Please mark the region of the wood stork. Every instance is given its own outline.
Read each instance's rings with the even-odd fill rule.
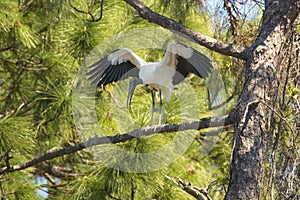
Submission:
[[[162,105],[162,96],[169,102],[172,92],[175,88],[175,86],[185,79],[190,72],[202,78],[207,78],[210,72],[211,72],[212,66],[210,59],[201,53],[194,49],[185,45],[176,43],[169,43],[165,54],[161,61],[148,63],[138,56],[128,48],[122,48],[115,51],[88,67],[87,75],[92,84],[98,86],[96,87],[104,86],[110,83],[126,79],[130,76],[134,78],[130,81],[130,85],[127,98],[127,107],[130,106],[131,100],[135,89],[137,85],[142,84],[150,87],[152,99],[152,109],[150,121],[150,125],[152,125],[153,114],[155,109],[155,90],[159,91],[160,103],[160,114],[159,123],[161,123]]]

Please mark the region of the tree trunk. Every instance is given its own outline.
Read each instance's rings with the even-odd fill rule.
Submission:
[[[263,173],[263,153],[264,137],[268,135],[271,110],[276,107],[276,102],[271,100],[277,95],[277,73],[278,69],[287,65],[281,65],[282,58],[284,57],[284,50],[286,47],[286,42],[290,36],[292,26],[299,12],[299,0],[265,0],[265,11],[263,17],[261,29],[256,40],[250,49],[246,66],[246,77],[242,92],[237,105],[232,111],[230,115],[231,120],[234,122],[235,134],[230,176],[230,181],[227,193],[225,199],[260,199],[260,195],[262,190],[261,181]]]

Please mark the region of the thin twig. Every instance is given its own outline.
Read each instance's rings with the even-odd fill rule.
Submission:
[[[90,9],[90,7],[91,6],[87,5],[88,9],[88,11],[84,11],[79,9],[72,4],[71,1],[72,0],[69,0],[69,4],[71,8],[72,8],[77,12],[88,15],[92,18],[91,19],[87,19],[87,21],[92,22],[97,22],[101,20],[103,15],[103,8],[104,0],[100,0],[100,13],[98,18],[95,18]]]
[[[238,36],[237,29],[238,21],[237,19],[232,12],[232,8],[234,10],[235,10],[234,8],[234,4],[229,0],[224,0],[224,6],[227,12],[229,20],[231,27],[232,35],[234,38],[234,40],[236,40],[236,36]],[[231,4],[233,8],[230,7],[229,4],[229,3]]]
[[[268,107],[268,108],[272,110],[272,112],[274,112],[279,118],[285,122],[291,131],[293,135],[296,135],[294,130],[287,120],[286,121],[285,117],[283,117],[282,113],[278,113],[275,109],[266,103],[265,101],[261,100],[259,101]]]

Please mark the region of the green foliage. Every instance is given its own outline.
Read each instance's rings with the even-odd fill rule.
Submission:
[[[193,10],[194,8],[195,10],[195,5],[196,1],[184,0],[176,0],[172,1],[168,0],[163,0],[159,2],[160,7],[163,8],[163,12],[166,13],[170,14],[170,17],[175,20],[180,22],[181,23],[185,22],[186,18],[190,15]],[[184,9],[184,13],[183,11]]]
[[[34,147],[33,134],[33,129],[32,122],[27,120],[29,119],[28,118],[17,116],[19,117],[10,117],[5,119],[1,119],[0,124],[1,129],[0,133],[1,141],[0,139],[1,145],[1,151],[3,152],[11,148],[15,150],[20,153],[20,155],[24,154],[23,156],[31,152],[33,147]],[[20,143],[25,143],[25,145],[23,146],[19,146]]]
[[[119,0],[104,1],[103,19],[96,23],[87,22],[92,18],[88,15],[80,13],[71,8],[68,1],[55,0],[47,1],[19,1],[5,0],[0,2],[0,94],[0,157],[11,148],[13,151],[9,153],[11,165],[20,163],[49,151],[66,147],[82,141],[77,132],[81,127],[75,127],[74,117],[88,117],[89,100],[81,99],[81,116],[73,116],[73,112],[72,95],[77,84],[76,75],[85,58],[96,46],[122,31],[137,28],[155,26],[135,16],[136,12],[123,1]],[[179,139],[184,140],[183,136],[191,136],[191,145],[183,155],[178,157],[174,162],[154,172],[140,173],[130,173],[111,168],[98,161],[98,157],[93,154],[94,149],[55,159],[23,171],[0,176],[0,197],[6,199],[41,199],[36,192],[39,188],[35,181],[35,176],[45,177],[46,182],[44,186],[48,189],[48,199],[129,199],[134,195],[135,199],[193,199],[164,176],[179,177],[197,186],[205,187],[216,178],[218,185],[226,186],[231,134],[221,130],[205,130],[184,134],[172,133],[137,139],[116,145],[119,149],[135,153],[147,153],[159,150],[175,138],[177,147],[184,146]],[[99,126],[105,135],[113,135],[129,131],[135,128],[148,125],[151,107],[151,97],[146,88],[139,87],[135,92],[130,113],[126,110],[126,94],[129,80],[97,90],[95,101]],[[210,111],[211,103],[207,100],[209,95],[204,81],[193,76],[188,80],[193,86],[185,83],[178,86],[169,103],[163,101],[164,107],[163,122],[176,123],[195,120],[199,118],[218,114],[218,111]],[[187,1],[147,1],[152,8],[206,34],[211,35],[208,22],[204,15],[198,15],[196,6]],[[72,5],[80,10],[87,11],[89,5],[91,13],[95,16],[99,16],[99,1],[91,1],[71,0]],[[162,51],[141,49],[138,53],[149,62],[161,58]],[[118,164],[123,155],[110,150],[111,145],[99,150],[105,152],[110,164]],[[209,193],[216,199],[221,199],[225,192],[215,187]],[[213,55],[218,62],[231,63],[222,57]],[[154,123],[158,122],[159,107],[155,108]],[[215,144],[212,149],[206,152],[203,148],[211,145],[211,139]],[[231,81],[226,92],[231,93],[235,84]],[[6,167],[5,159],[0,159],[0,167]],[[207,136],[216,132],[220,133],[219,137]],[[195,113],[188,112],[197,106]],[[229,80],[230,74],[223,76]],[[92,133],[85,138],[95,135]],[[187,98],[191,95],[195,98]],[[205,154],[209,155],[202,159]]]
[[[1,187],[2,193],[1,191],[0,197],[3,199],[13,200],[18,199],[31,199],[33,200],[44,199],[36,194],[36,190],[39,189],[39,185],[38,187],[34,182],[34,178],[31,174],[33,173],[27,170],[25,171],[7,175],[5,177],[1,177]]]

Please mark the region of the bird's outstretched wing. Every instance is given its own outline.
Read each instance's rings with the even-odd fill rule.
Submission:
[[[201,78],[207,78],[210,73],[212,69],[212,66],[211,61],[208,57],[194,49],[190,47],[186,46],[182,44],[170,43],[168,46],[166,53],[163,58],[161,62],[161,64],[166,65],[172,67],[176,69],[176,72],[173,79],[173,83],[174,85],[178,84],[185,79],[188,74],[192,73],[200,77]]]
[[[97,85],[97,87],[104,86],[110,83],[120,81],[118,80],[123,80],[129,77],[129,76],[138,77],[139,69],[142,65],[146,64],[144,60],[143,60],[130,50],[126,48],[122,48],[115,51],[88,67],[87,76],[89,81],[90,80],[92,85]]]

